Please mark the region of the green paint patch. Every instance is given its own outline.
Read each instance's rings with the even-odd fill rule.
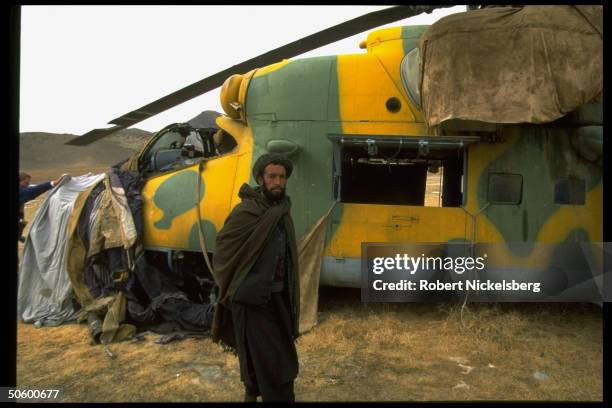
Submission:
[[[201,221],[202,225],[202,229],[203,233],[207,252],[214,252],[217,234],[218,232],[214,224],[210,220],[202,219]],[[201,250],[198,230],[199,226],[197,222],[194,222],[189,235],[188,241],[188,245],[190,249],[195,250]]]
[[[504,127],[505,139],[518,138],[515,142],[501,155],[487,166],[478,183],[478,204],[481,209],[487,202],[488,173],[508,173],[523,175],[522,199],[520,203],[515,205],[491,204],[484,214],[498,229],[506,242],[533,242],[551,217],[563,206],[554,202],[555,183],[561,180],[574,177],[584,180],[587,192],[597,187],[601,182],[602,177],[601,168],[578,156],[570,144],[569,129],[530,125],[516,125]],[[527,256],[531,251],[529,245],[518,245],[509,247],[516,255]]]
[[[196,184],[199,176],[197,172],[193,171],[182,171],[165,180],[156,191],[153,200],[156,206],[163,212],[163,216],[161,220],[155,222],[154,226],[159,229],[170,229],[172,223],[175,218],[194,208],[195,204],[195,194]],[[202,180],[199,191],[198,202],[202,200],[205,190],[204,183]]]
[[[429,26],[427,25],[419,25],[415,26],[406,26],[402,27],[402,34],[401,32],[403,50],[405,55],[413,49],[417,47],[419,39]]]
[[[551,258],[547,271],[548,282],[543,279],[543,286],[547,283],[553,293],[581,284],[583,290],[589,290],[594,295],[593,300],[600,293],[595,283],[592,279],[595,274],[600,273],[595,266],[597,262],[596,246],[590,245],[574,244],[579,242],[582,243],[591,241],[587,231],[581,228],[577,228],[570,231],[561,244],[556,246]]]
[[[344,211],[344,204],[339,202],[338,202],[334,208],[329,215],[329,219],[327,227],[326,245],[330,245],[329,244],[336,234],[341,222]]]
[[[254,78],[249,86],[247,98],[247,118],[254,135],[253,160],[267,152],[266,147],[271,140],[291,140],[299,149],[290,157],[294,165],[294,171],[287,183],[287,194],[291,197],[292,205],[291,213],[295,224],[298,239],[305,233],[307,229],[329,209],[333,201],[332,192],[332,145],[326,134],[342,134],[340,115],[337,56],[299,59],[265,75]],[[333,213],[341,215],[341,208],[337,208]],[[255,185],[255,181],[250,177],[250,184]]]
[[[335,64],[336,57],[315,57],[295,61],[265,75],[254,77],[249,85],[247,108],[247,115],[256,119],[277,121],[290,120],[325,120],[327,116],[328,93],[330,72]]]

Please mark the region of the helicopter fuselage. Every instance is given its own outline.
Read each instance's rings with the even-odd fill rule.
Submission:
[[[218,117],[217,123],[237,144],[231,151],[167,172],[151,175],[144,188],[144,242],[147,250],[202,252],[198,228],[203,230],[205,250],[214,256],[215,238],[232,208],[239,203],[238,190],[243,183],[255,184],[250,171],[255,159],[266,152],[284,152],[294,163],[294,171],[287,184],[298,239],[331,208],[326,226],[320,281],[321,285],[361,287],[361,243],[492,243],[504,265],[488,265],[492,272],[496,268],[514,269],[519,273],[554,273],[556,262],[563,262],[558,245],[568,242],[602,242],[602,167],[579,154],[573,136],[583,128],[602,124],[561,121],[543,124],[459,124],[435,131],[427,127],[421,110],[402,78],[402,62],[428,26],[387,28],[370,33],[366,42],[367,53],[288,60],[248,73],[237,86],[233,115]]]

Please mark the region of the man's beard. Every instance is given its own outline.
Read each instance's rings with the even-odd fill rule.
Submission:
[[[267,189],[265,185],[262,185],[262,191],[265,197],[269,200],[273,202],[278,202],[282,200],[285,196],[285,189],[281,187],[281,189],[280,193],[275,193]]]

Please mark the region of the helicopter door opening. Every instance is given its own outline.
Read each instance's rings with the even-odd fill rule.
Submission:
[[[334,143],[334,184],[333,189],[335,198],[345,203],[380,204],[442,207],[457,207],[462,205],[465,177],[466,145],[480,139],[472,136],[426,137],[400,137],[394,136],[380,137],[329,135]]]

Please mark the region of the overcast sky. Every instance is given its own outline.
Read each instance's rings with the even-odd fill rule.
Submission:
[[[389,6],[23,6],[21,13],[20,131],[82,134],[94,128],[110,127],[109,121],[219,71],[270,50],[347,20]],[[204,110],[221,111],[218,88],[132,126],[154,132],[171,123],[187,121]],[[296,58],[325,55],[363,53],[357,44],[368,36],[366,32],[306,53]],[[430,24],[448,14],[465,11],[465,5],[441,9],[383,26]]]

